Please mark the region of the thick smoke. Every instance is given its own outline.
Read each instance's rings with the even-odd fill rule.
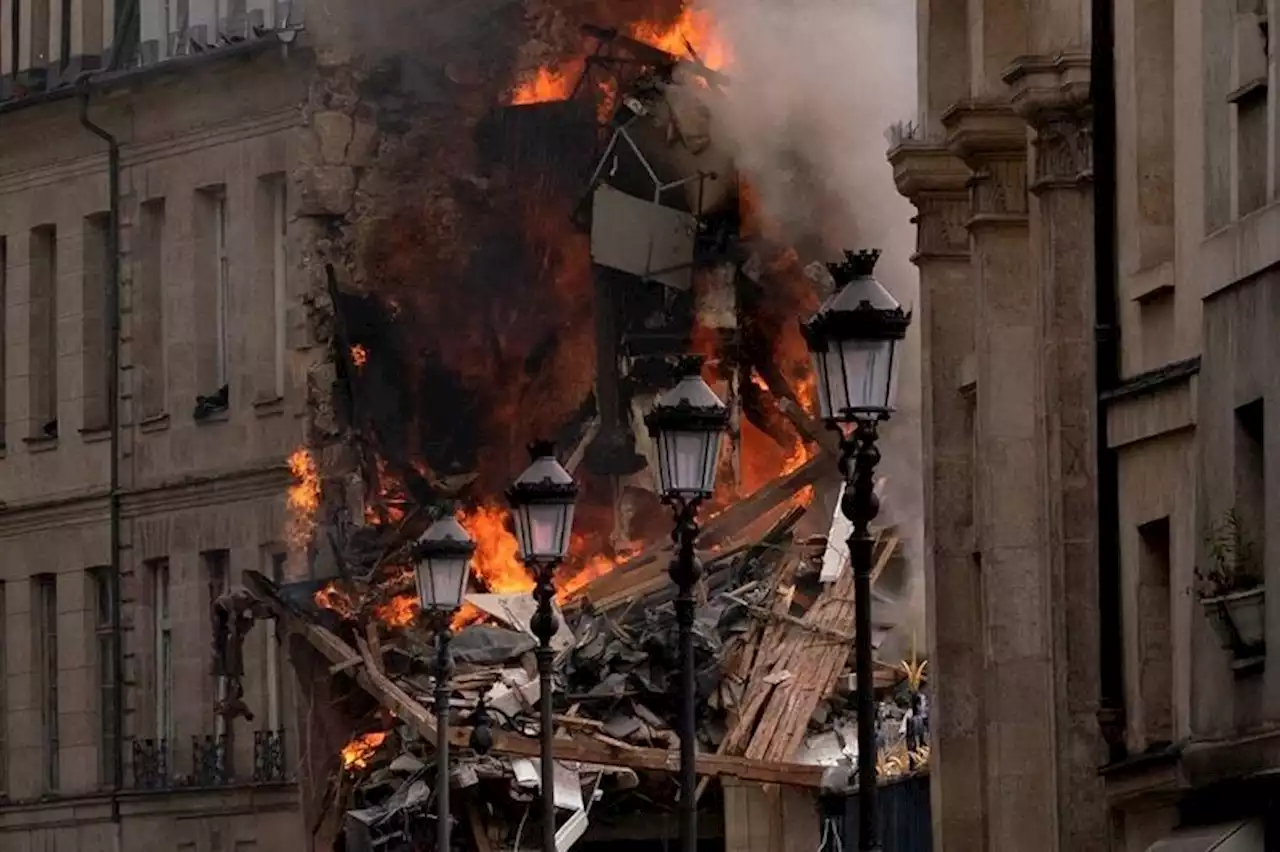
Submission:
[[[916,113],[915,4],[898,0],[699,0],[711,12],[733,53],[727,96],[710,99],[713,117],[736,146],[738,165],[758,193],[764,216],[799,246],[834,259],[841,249],[876,247],[884,251],[876,274],[908,308],[918,302],[918,278],[909,260],[914,244],[911,204],[896,191],[887,158],[886,128]],[[906,591],[907,607],[887,657],[908,653],[913,633],[924,648],[920,399],[920,335],[917,321],[909,333],[898,391],[898,413],[883,431],[881,471],[887,478],[883,521],[896,522],[904,535],[911,572]]]

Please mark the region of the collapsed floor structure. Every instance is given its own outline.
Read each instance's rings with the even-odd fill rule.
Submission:
[[[426,122],[433,108],[401,96],[380,108],[378,159],[340,223],[329,221],[315,261],[324,264],[332,370],[325,415],[313,418],[310,455],[295,459],[297,536],[305,545],[310,576],[280,585],[248,572],[249,605],[282,635],[300,679],[304,807],[318,847],[366,852],[428,849],[433,842],[432,749],[438,718],[447,716],[454,745],[454,846],[479,852],[526,848],[537,835],[537,702],[555,702],[560,849],[606,841],[662,842],[674,834],[676,746],[671,722],[675,631],[668,574],[670,521],[650,482],[652,448],[640,422],[681,354],[706,355],[704,377],[734,412],[720,480],[697,544],[705,566],[696,631],[702,824],[709,841],[729,849],[817,849],[824,841],[815,795],[848,789],[856,748],[850,696],[854,606],[836,472],[836,441],[811,418],[813,382],[797,324],[831,287],[820,251],[772,239],[714,124],[712,104],[733,84],[684,37],[643,35],[634,27],[586,25],[578,31],[581,54],[521,81],[497,109],[478,96],[459,106],[467,120]],[[561,461],[582,484],[571,555],[556,577],[562,614],[555,695],[540,696],[530,657],[531,578],[519,563],[499,498],[534,437],[554,437]],[[475,590],[455,620],[453,693],[449,708],[433,706],[431,636],[417,621],[409,545],[453,500],[476,541]],[[886,776],[924,767],[922,664],[895,660],[880,664],[882,764]],[[876,543],[876,643],[897,625],[905,562],[896,532],[886,527]],[[491,752],[483,757],[471,749],[471,717],[481,698],[495,715]],[[406,65],[376,69],[361,81],[360,97],[405,88]]]

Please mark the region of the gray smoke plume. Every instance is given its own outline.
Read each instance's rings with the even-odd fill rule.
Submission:
[[[833,260],[840,250],[873,247],[884,250],[876,275],[907,308],[918,304],[918,278],[909,258],[914,246],[913,207],[896,190],[887,157],[886,128],[915,114],[917,101],[915,3],[895,0],[697,0],[710,11],[733,53],[726,92],[706,99],[721,134],[735,145],[738,165],[758,195],[764,217],[800,246],[817,244]],[[920,328],[916,319],[906,342],[894,419],[883,429],[881,473],[887,477],[882,521],[899,524],[910,568],[900,628],[882,653],[887,660],[909,655],[913,634],[923,654],[925,643],[920,408]]]

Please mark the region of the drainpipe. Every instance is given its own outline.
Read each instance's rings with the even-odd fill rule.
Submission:
[[[81,82],[79,120],[83,127],[108,144],[109,213],[107,240],[106,312],[108,319],[108,423],[110,434],[110,486],[109,491],[110,560],[114,639],[113,730],[115,753],[112,782],[111,819],[116,828],[117,846],[120,840],[120,793],[124,787],[123,710],[123,640],[121,602],[121,541],[120,460],[121,438],[119,402],[120,390],[119,368],[120,358],[120,301],[119,294],[120,272],[119,237],[120,219],[120,149],[116,137],[89,119],[88,110],[91,90],[88,79]]]
[[[1108,447],[1106,410],[1103,395],[1119,383],[1120,361],[1117,291],[1116,126],[1113,0],[1092,0],[1091,94],[1094,126],[1093,141],[1095,274],[1095,336],[1097,489],[1099,581],[1098,598],[1100,628],[1100,691],[1099,722],[1110,749],[1110,762],[1125,759],[1125,704],[1123,660],[1123,618],[1119,537],[1118,461],[1116,452]]]

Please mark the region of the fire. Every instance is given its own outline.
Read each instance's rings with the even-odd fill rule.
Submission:
[[[519,550],[517,539],[506,527],[508,513],[498,505],[486,504],[473,509],[460,512],[459,521],[475,541],[476,549],[473,559],[473,574],[484,588],[496,593],[503,594],[530,591],[535,583],[518,557]]]
[[[350,347],[350,356],[353,364],[358,368],[361,368],[367,363],[368,355],[366,348],[360,344],[355,344]]]
[[[563,68],[540,67],[517,86],[511,101],[511,105],[525,105],[567,100],[572,93],[578,77],[582,69],[580,61]]]
[[[366,768],[370,759],[388,736],[388,731],[371,732],[358,736],[341,748],[341,755],[344,769],[350,770]]]
[[[557,584],[556,601],[562,604],[574,598],[593,580],[608,573],[617,565],[619,560],[613,559],[604,555],[598,555],[588,559],[582,567],[562,581]]]
[[[287,491],[287,505],[290,515],[287,534],[291,545],[295,550],[305,550],[310,544],[316,528],[316,514],[319,508],[321,490],[318,469],[314,458],[306,448],[299,448],[288,457],[288,466],[296,482]]]
[[[729,43],[722,35],[709,11],[685,5],[675,22],[668,24],[647,21],[632,25],[630,34],[634,38],[677,56],[688,56],[691,47],[701,62],[712,70],[722,70],[731,64],[733,58]]]
[[[347,618],[354,617],[356,608],[350,596],[331,581],[316,592],[313,597],[314,603],[319,607],[332,610]]]

